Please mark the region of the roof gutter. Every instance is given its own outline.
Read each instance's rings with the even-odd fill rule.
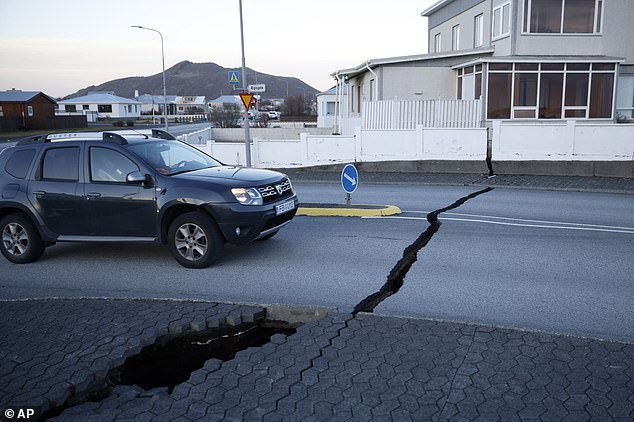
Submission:
[[[378,77],[376,73],[371,69],[369,65],[369,61],[366,61],[365,65],[367,70],[375,77],[375,82],[374,86],[375,90],[374,97],[375,101],[378,101]]]

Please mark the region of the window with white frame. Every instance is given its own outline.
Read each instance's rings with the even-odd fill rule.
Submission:
[[[0,117],[4,117],[3,108],[2,110],[2,105],[0,105]]]
[[[510,10],[511,6],[509,2],[494,8],[492,18],[492,39],[494,40],[510,35]]]
[[[370,90],[369,97],[370,101],[374,101],[375,99],[375,88],[375,79],[371,79],[370,82]]]
[[[524,0],[523,21],[523,32],[539,34],[585,34],[602,33],[602,23],[604,0]]]
[[[634,74],[623,74],[619,76],[617,91],[616,111],[617,115],[617,121],[630,121],[634,119]]]
[[[434,35],[434,52],[437,53],[441,51],[441,34],[439,33]]]
[[[487,119],[611,119],[616,67],[614,63],[489,63],[489,71],[487,108]]]
[[[334,115],[335,113],[335,102],[326,102],[325,107],[325,114],[328,115]]]
[[[459,50],[460,29],[460,25],[456,25],[452,27],[452,51],[456,51]]]
[[[484,43],[484,14],[480,14],[474,17],[474,47],[481,47]]]
[[[482,81],[482,64],[478,64],[473,66],[468,66],[457,70],[458,73],[457,78],[457,93],[456,98],[459,100],[466,99],[464,100],[481,99]]]

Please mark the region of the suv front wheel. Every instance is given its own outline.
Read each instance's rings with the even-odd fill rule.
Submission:
[[[173,221],[168,230],[168,244],[173,257],[183,266],[189,268],[204,268],[209,266],[221,255],[224,242],[221,234],[215,223],[210,216],[199,212],[188,212],[178,217]]]
[[[45,245],[39,233],[29,218],[18,213],[5,216],[0,222],[0,252],[10,261],[18,264],[29,263],[35,261],[42,255],[45,249]]]

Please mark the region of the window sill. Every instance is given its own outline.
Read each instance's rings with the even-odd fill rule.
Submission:
[[[601,33],[538,33],[522,32],[521,35],[524,36],[528,36],[545,37],[549,36],[560,37],[601,37],[604,35]]]
[[[494,42],[499,41],[503,39],[511,37],[510,36],[510,32],[508,33],[502,34],[496,37],[493,37],[491,38],[491,42]]]

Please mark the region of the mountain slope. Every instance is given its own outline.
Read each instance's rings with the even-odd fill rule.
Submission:
[[[212,100],[222,95],[232,94],[232,86],[228,84],[228,72],[232,70],[238,70],[241,78],[241,69],[225,68],[214,63],[194,63],[187,61],[183,61],[166,70],[166,86],[168,95],[203,95]],[[146,77],[130,77],[113,80],[96,86],[91,86],[80,90],[66,97],[70,98],[84,95],[91,91],[114,91],[116,95],[128,98],[133,98],[136,89],[141,94],[163,95],[162,71],[160,73]],[[249,84],[266,84],[266,92],[261,94],[263,99],[272,98],[283,98],[290,96],[304,95],[308,97],[314,97],[319,91],[296,78],[290,77],[283,77],[257,72],[247,68],[247,80]]]

